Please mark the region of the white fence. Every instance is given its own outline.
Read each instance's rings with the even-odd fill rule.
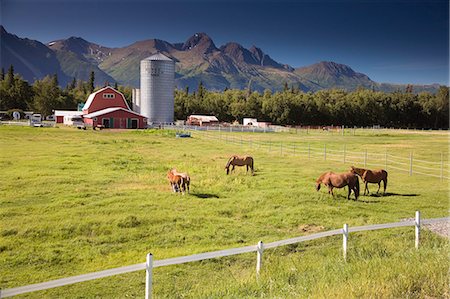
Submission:
[[[147,299],[152,297],[152,286],[153,268],[180,264],[209,259],[235,255],[244,253],[257,252],[257,257],[256,270],[258,275],[262,267],[262,256],[264,250],[281,246],[342,234],[343,236],[343,251],[344,259],[346,259],[347,253],[349,233],[401,227],[415,226],[415,248],[419,249],[420,228],[421,224],[428,224],[445,221],[449,221],[450,217],[429,219],[421,221],[419,212],[417,211],[415,216],[415,220],[392,223],[369,225],[365,226],[349,227],[345,223],[343,229],[337,229],[304,236],[277,241],[265,244],[260,241],[257,245],[235,248],[185,256],[153,261],[153,257],[151,253],[147,254],[147,261],[142,263],[75,276],[20,287],[2,290],[0,292],[0,298],[4,298],[26,293],[49,289],[81,282],[142,270],[146,270],[146,287],[145,294]]]
[[[382,168],[388,171],[391,170],[401,171],[410,175],[421,175],[439,178],[441,181],[450,179],[449,162],[444,160],[444,154],[440,153],[440,162],[428,161],[424,159],[419,159],[411,153],[406,157],[397,155],[393,155],[387,152],[383,153],[370,153],[366,150],[362,152],[351,151],[347,150],[344,144],[341,150],[327,148],[326,143],[322,147],[312,146],[308,143],[299,144],[291,142],[280,142],[262,141],[233,136],[228,134],[219,134],[208,131],[200,131],[199,134],[205,138],[252,148],[266,151],[281,155],[289,155],[301,157],[309,160],[314,159],[319,159],[327,161],[341,162],[345,164],[353,164],[356,166],[363,165],[364,168],[373,167],[377,167]]]

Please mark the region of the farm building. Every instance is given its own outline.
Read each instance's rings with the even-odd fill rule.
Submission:
[[[257,119],[253,118],[243,118],[243,125],[246,126],[253,126],[257,127],[258,126],[258,122]]]
[[[187,119],[187,123],[188,125],[207,126],[218,125],[219,123],[218,119],[214,116],[200,115],[190,115]]]
[[[126,129],[145,128],[148,120],[142,115],[135,112],[130,109],[123,94],[111,87],[107,86],[89,95],[88,99],[83,108],[83,117],[86,125],[95,127],[98,126],[102,126],[106,128],[121,128]]]
[[[72,120],[74,117],[78,117],[82,115],[84,113],[81,111],[70,111],[60,110],[56,110],[54,111],[55,121],[57,123],[61,123],[67,125],[72,125]]]

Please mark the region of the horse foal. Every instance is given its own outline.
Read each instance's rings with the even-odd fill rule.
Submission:
[[[189,194],[190,177],[186,174],[177,172],[176,169],[173,169],[169,171],[168,170],[167,177],[169,181],[173,192],[178,193],[176,192],[180,192],[184,195],[186,191],[186,189]]]

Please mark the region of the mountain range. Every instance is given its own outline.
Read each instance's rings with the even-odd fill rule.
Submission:
[[[197,33],[190,37],[184,43],[171,43],[157,39],[150,39],[136,42],[128,46],[119,48],[110,48],[89,42],[79,37],[57,40],[44,44],[38,41],[19,37],[6,31],[4,27],[0,26],[1,53],[0,64],[5,70],[12,64],[16,72],[30,82],[50,74],[57,74],[61,85],[65,85],[74,78],[88,80],[91,71],[95,71],[96,85],[102,85],[107,82],[139,87],[139,69],[141,60],[157,52],[161,52],[176,61],[176,71],[175,80],[178,88],[182,89],[187,86],[194,91],[200,82],[209,90],[222,90],[228,88],[263,90],[281,90],[287,84],[304,91],[316,91],[324,89],[336,88],[351,90],[361,87],[384,91],[405,90],[406,85],[399,84],[377,83],[364,74],[356,72],[349,66],[329,61],[322,61],[309,66],[294,68],[288,65],[277,62],[255,45],[248,49],[235,42],[230,42],[218,47],[206,33]],[[413,85],[414,92],[427,91],[434,92],[440,87],[437,83],[430,85]]]

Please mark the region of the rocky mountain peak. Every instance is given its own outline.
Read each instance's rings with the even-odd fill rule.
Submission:
[[[181,48],[181,50],[186,51],[193,50],[200,51],[204,54],[210,53],[217,49],[214,43],[210,37],[205,33],[195,33],[195,34],[186,40],[186,41]]]

